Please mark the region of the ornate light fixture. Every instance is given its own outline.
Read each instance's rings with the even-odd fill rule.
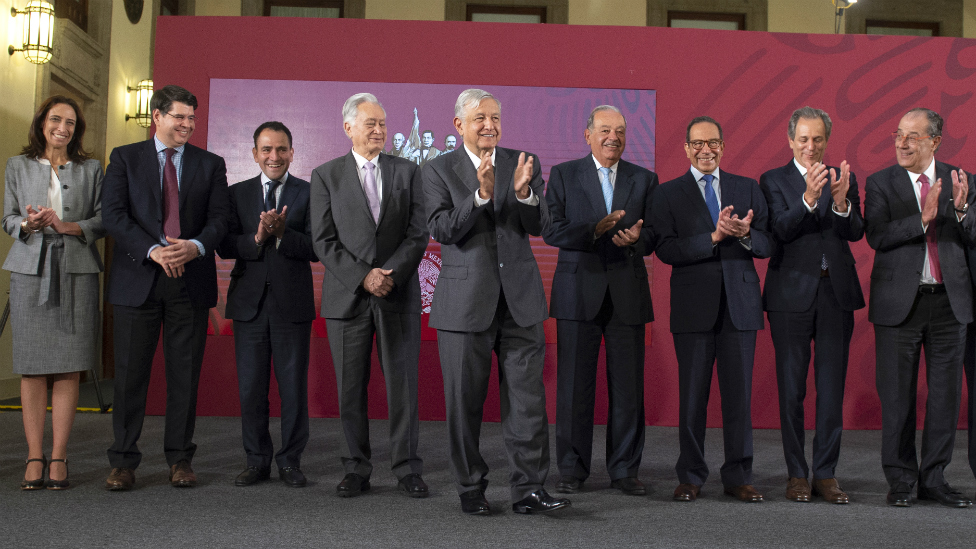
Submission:
[[[51,3],[41,0],[30,0],[24,10],[11,9],[11,16],[23,15],[23,30],[22,47],[16,48],[12,44],[8,48],[8,52],[11,56],[18,51],[22,51],[27,60],[35,64],[43,64],[51,60],[53,54],[54,8]]]
[[[129,92],[136,91],[136,115],[125,114],[126,121],[134,119],[139,126],[147,128],[151,126],[152,120],[152,116],[150,106],[150,101],[154,91],[154,85],[152,79],[147,79],[139,82],[135,88],[127,86]]]
[[[844,10],[849,8],[859,0],[830,0],[836,9],[835,14],[835,35],[840,33],[841,24],[844,14]]]

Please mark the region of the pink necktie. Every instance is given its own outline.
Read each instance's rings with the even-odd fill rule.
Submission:
[[[376,182],[374,172],[375,166],[371,161],[364,164],[365,171],[364,182],[364,188],[374,222],[378,222],[380,210],[380,201],[378,195]]]
[[[181,233],[180,227],[179,206],[179,190],[177,174],[172,158],[176,151],[173,147],[165,149],[166,159],[164,166],[163,182],[164,200],[164,206],[163,211],[164,223],[163,227],[165,235],[174,238],[179,238]]]
[[[925,235],[926,245],[929,257],[929,264],[931,273],[936,282],[940,284],[943,282],[938,253],[938,246],[936,228],[936,219],[933,219],[928,225]],[[924,208],[927,195],[930,189],[930,182],[926,175],[922,174],[918,179],[920,186],[920,202]]]

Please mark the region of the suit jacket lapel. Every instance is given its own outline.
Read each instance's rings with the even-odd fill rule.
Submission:
[[[627,165],[622,162],[618,164],[617,178],[614,184],[614,189],[612,201],[612,210],[614,211],[623,209],[626,204],[633,189],[633,181],[631,177],[631,171]]]
[[[291,206],[294,202],[298,193],[298,186],[292,183],[285,181],[280,197],[276,202],[277,210],[280,212],[284,206]],[[293,178],[289,173],[289,179]],[[259,188],[261,187],[259,178]]]
[[[383,183],[383,191],[381,201],[381,205],[378,224],[382,222],[389,205],[394,188],[395,170],[393,163],[390,159],[382,159],[379,165]]]
[[[494,192],[494,208],[496,212],[500,212],[509,190],[514,185],[514,173],[517,161],[517,158],[511,156],[503,149],[496,147],[495,183]]]
[[[912,205],[911,211],[920,212],[919,201],[915,194],[914,186],[908,173],[904,168],[897,167],[890,183],[896,195],[901,200]]]
[[[162,181],[158,157],[155,147],[155,139],[146,140],[141,156],[139,169],[141,173],[141,179],[148,182],[149,190],[155,201],[161,217],[162,215]]]
[[[709,212],[702,195],[701,190],[690,169],[683,177],[683,182],[682,186],[691,203],[696,211],[698,216],[706,221],[710,226],[714,228],[715,224],[712,220]],[[723,200],[726,194],[723,187]]]
[[[602,184],[600,181],[599,174],[591,157],[587,156],[586,158],[582,159],[583,167],[578,173],[578,182],[584,194],[588,199],[594,211],[600,219],[608,215],[602,191]]]
[[[477,176],[477,171],[467,154],[467,152],[459,148],[455,153],[454,171],[464,186],[473,192],[479,188],[479,184]],[[496,182],[498,181],[496,176]]]
[[[372,213],[370,209],[367,197],[359,176],[359,169],[356,160],[351,151],[346,156],[344,162],[344,168],[343,181],[346,181],[351,188],[348,191],[350,199],[359,204],[365,212],[371,221],[372,219]]]
[[[194,181],[194,174],[198,174],[198,168],[200,160],[196,150],[189,145],[185,146],[182,165],[182,172],[180,177],[179,194],[179,198],[180,210],[183,211],[190,188]],[[158,160],[157,162],[157,171],[158,169]]]

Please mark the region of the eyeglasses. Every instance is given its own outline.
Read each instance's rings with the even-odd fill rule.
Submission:
[[[913,135],[906,135],[896,131],[891,134],[893,140],[897,145],[902,139],[910,146],[914,146],[918,143],[916,142],[934,137],[933,135],[920,136],[912,134]]]
[[[188,116],[180,114],[175,115],[168,113],[161,113],[164,115],[174,118],[177,122],[181,123],[185,121],[188,121],[194,124],[197,120],[197,116],[193,115]]]
[[[721,139],[712,139],[707,141],[701,140],[694,140],[685,143],[690,146],[696,151],[701,151],[706,144],[712,150],[717,150],[722,146],[723,142]]]

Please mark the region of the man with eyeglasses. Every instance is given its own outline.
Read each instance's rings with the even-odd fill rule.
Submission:
[[[704,442],[710,384],[715,364],[721,396],[725,460],[720,472],[725,493],[745,502],[763,502],[763,495],[752,486],[753,451],[751,413],[751,387],[756,331],[764,328],[760,284],[753,260],[770,256],[772,242],[767,231],[767,205],[755,180],[718,170],[725,146],[720,125],[712,118],[703,116],[693,119],[687,128],[684,148],[692,167],[685,175],[661,185],[655,192],[652,209],[653,231],[659,238],[655,252],[664,263],[671,265],[670,324],[678,363],[680,454],[675,468],[680,482],[673,495],[675,501],[695,501],[709,473],[704,456]]]
[[[835,478],[843,427],[843,401],[850,343],[854,325],[854,310],[863,308],[865,304],[849,242],[860,240],[865,233],[856,178],[845,161],[838,167],[829,168],[822,162],[832,128],[830,116],[819,108],[803,107],[793,112],[788,124],[788,141],[794,155],[787,165],[765,172],[759,180],[769,209],[769,227],[777,246],[768,267],[763,298],[775,350],[782,439],[788,474],[786,499],[809,503],[813,494],[835,504],[846,504],[849,500]],[[812,343],[815,350],[814,365],[816,389],[816,432],[813,442],[813,488],[808,480],[809,468],[804,453],[804,404]]]
[[[870,290],[869,319],[875,326],[877,388],[882,407],[882,466],[890,488],[886,499],[889,505],[906,507],[911,505],[911,492],[917,481],[917,499],[934,500],[949,507],[969,507],[972,501],[948,485],[943,471],[951,460],[959,412],[966,327],[973,319],[972,284],[966,261],[966,248],[976,240],[976,218],[967,214],[974,193],[972,180],[961,170],[933,159],[941,143],[943,120],[935,111],[916,107],[903,116],[893,136],[897,163],[867,178],[864,213],[867,241],[875,251]],[[928,390],[920,463],[917,458],[915,442],[918,359],[924,350]]]
[[[113,469],[105,484],[108,490],[130,490],[142,455],[137,446],[143,423],[152,364],[162,325],[166,378],[166,416],[163,445],[173,487],[193,487],[197,480],[190,464],[197,446],[193,442],[198,383],[202,365],[210,309],[217,304],[217,287],[214,250],[226,233],[229,206],[225,162],[221,157],[187,143],[195,128],[197,98],[182,87],[170,85],[154,92],[150,104],[156,132],[151,140],[114,148],[103,182],[102,217],[104,226],[116,242],[106,297],[114,306],[114,344],[115,374],[113,416],[114,441],[107,454]]]

